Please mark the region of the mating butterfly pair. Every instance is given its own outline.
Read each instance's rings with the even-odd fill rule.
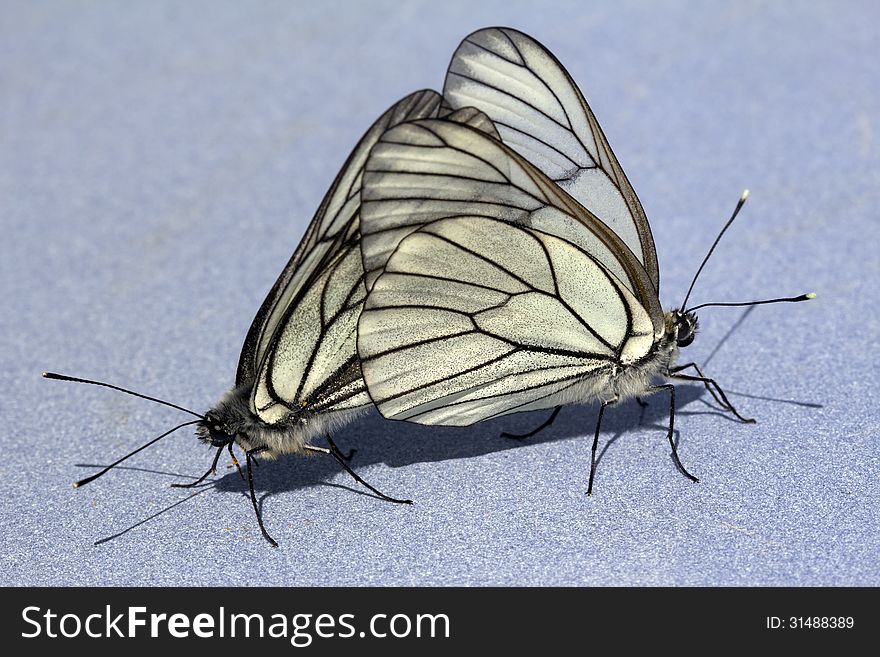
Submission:
[[[388,501],[409,503],[381,493],[354,474],[329,434],[374,404],[384,417],[430,425],[466,425],[514,412],[555,408],[540,430],[552,422],[561,405],[595,399],[602,401],[594,437],[588,492],[592,492],[601,419],[607,406],[630,397],[668,390],[670,398],[669,440],[677,466],[695,482],[679,461],[673,437],[675,389],[668,378],[702,382],[725,409],[744,422],[717,384],[692,363],[676,365],[679,349],[691,343],[697,330],[696,308],[681,307],[664,313],[659,302],[659,270],[652,235],[644,211],[581,92],[555,57],[529,36],[511,29],[490,27],[468,36],[456,51],[449,66],[442,94],[425,89],[405,97],[381,116],[358,143],[323,200],[304,237],[256,315],[242,349],[234,388],[205,415],[168,403],[199,418],[170,430],[134,453],[183,426],[197,425],[197,436],[217,449],[210,469],[192,487],[213,473],[223,450],[244,449],[251,499],[263,536],[277,546],[264,526],[254,490],[251,464],[256,455],[317,452],[331,455],[355,478]],[[813,294],[758,303],[805,300]],[[106,384],[48,373],[47,377]],[[129,455],[79,484],[100,476]],[[725,231],[746,199],[744,193]],[[326,436],[327,448],[311,444]]]

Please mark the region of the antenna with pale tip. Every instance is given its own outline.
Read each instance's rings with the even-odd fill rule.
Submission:
[[[109,465],[99,472],[93,475],[78,481],[73,484],[73,488],[78,488],[88,483],[101,476],[127,459],[181,428],[199,423],[200,419],[183,423],[167,431]]]
[[[186,408],[167,401],[146,395],[124,388],[103,382],[76,377],[50,372],[42,372],[42,377],[48,379],[81,383],[105,387],[176,409],[190,414],[200,419],[183,423],[169,430],[114,462],[97,473],[74,483],[73,487],[78,488],[101,476],[127,459],[181,428],[197,424],[205,420],[205,416]]]
[[[812,292],[793,297],[776,298],[756,301],[742,302],[725,302],[701,304],[690,308],[686,308],[687,301],[701,272],[724,234],[737,216],[739,212],[749,195],[749,190],[745,188],[730,218],[719,233],[701,264],[694,277],[679,311],[681,313],[691,313],[699,309],[712,306],[731,307],[753,306],[784,302],[800,302],[817,298],[816,292]]]
[[[721,302],[701,304],[688,309],[683,312],[693,312],[702,308],[715,306],[726,307],[733,307],[752,306],[776,303],[785,302],[801,302],[813,299],[817,296],[815,292],[811,292],[794,297],[777,298],[764,300],[745,302]]]
[[[710,257],[723,236],[737,216],[739,212],[749,195],[749,190],[745,188],[730,218],[719,233],[697,271],[691,283],[684,300],[679,311],[684,312],[687,302],[697,280]]]
[[[43,372],[42,377],[48,379],[82,383],[110,388],[124,393],[183,411],[201,419],[206,418],[201,414],[176,404],[114,385],[108,383],[65,375],[51,372]]]

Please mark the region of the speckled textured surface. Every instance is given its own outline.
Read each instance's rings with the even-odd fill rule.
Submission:
[[[505,2],[353,3],[318,10],[312,3],[43,3],[3,2],[0,10],[0,186],[2,313],[2,584],[315,584],[424,585],[710,584],[878,585],[880,553],[876,339],[880,181],[876,52],[880,14],[873,3],[615,3],[557,5],[553,11]],[[173,425],[179,413],[109,391],[41,380],[42,369],[100,378],[205,410],[230,386],[246,328],[350,148],[379,112],[412,89],[441,86],[448,59],[463,35],[493,23],[518,27],[550,46],[581,85],[650,216],[660,257],[664,304],[678,303],[704,252],[745,186],[753,196],[700,282],[693,301],[739,300],[816,290],[820,298],[808,304],[703,311],[701,336],[686,352],[726,387],[743,412],[760,419],[753,427],[728,420],[696,386],[680,388],[680,454],[703,482],[695,486],[676,471],[664,438],[666,402],[655,399],[642,418],[635,403],[608,412],[594,497],[584,496],[596,405],[565,408],[553,428],[523,444],[501,439],[499,431],[533,428],[545,415],[519,416],[462,430],[415,427],[367,416],[336,435],[342,448],[357,447],[352,466],[378,488],[416,500],[411,509],[386,504],[366,494],[328,459],[287,458],[256,472],[266,520],[282,547],[274,551],[261,539],[239,476],[224,467],[210,486],[193,494],[167,486],[204,472],[212,455],[184,431],[78,491],[69,484]]]

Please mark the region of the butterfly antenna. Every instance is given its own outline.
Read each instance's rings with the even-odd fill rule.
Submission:
[[[88,483],[101,476],[119,464],[177,430],[181,428],[199,423],[200,419],[183,423],[169,430],[126,455],[116,461],[97,473],[73,484],[74,489],[80,487]]]
[[[684,312],[687,302],[697,280],[703,269],[719,242],[734,220],[747,199],[750,191],[747,188],[742,194],[731,216],[718,235],[698,269],[691,283],[680,310]]]
[[[701,304],[692,308],[687,309],[685,312],[692,312],[702,308],[713,306],[735,307],[740,306],[752,306],[784,302],[800,302],[816,298],[816,293],[812,292],[793,297],[779,298],[746,302],[732,302],[710,303]]]
[[[64,375],[50,372],[43,372],[42,377],[49,379],[82,383],[105,387],[119,391],[124,393],[183,411],[201,419],[206,419],[203,415],[178,405],[153,397],[149,396],[127,389],[107,383]]]

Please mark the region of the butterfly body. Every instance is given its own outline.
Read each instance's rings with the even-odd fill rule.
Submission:
[[[246,384],[229,391],[206,415],[196,428],[196,435],[202,441],[214,447],[225,447],[232,442],[245,451],[258,450],[263,458],[276,458],[283,454],[308,454],[306,447],[316,438],[323,436],[352,421],[366,411],[366,407],[326,412],[303,401],[299,407],[289,411],[281,421],[271,424],[265,422],[255,414],[251,407],[252,385]]]
[[[246,452],[259,453],[262,458],[275,458],[282,454],[308,454],[313,441],[350,422],[369,408],[370,400],[363,381],[355,345],[356,323],[366,295],[359,245],[360,193],[363,165],[372,146],[387,129],[407,120],[436,116],[441,100],[435,91],[425,90],[410,94],[387,110],[361,138],[327,193],[300,244],[278,278],[252,322],[239,359],[235,387],[222,397],[197,426],[196,437],[216,448],[236,444]]]
[[[670,405],[667,438],[677,467],[694,482],[678,458],[674,436],[675,388],[670,379],[702,383],[724,409],[746,423],[714,380],[704,376],[697,364],[676,365],[680,350],[693,342],[698,322],[693,310],[710,305],[744,305],[806,300],[815,294],[757,302],[685,305],[701,269],[748,196],[744,195],[699,269],[680,309],[661,309],[658,258],[645,212],[584,97],[560,62],[533,38],[509,28],[488,28],[469,35],[452,56],[442,96],[428,89],[408,95],[383,114],[358,142],[321,204],[306,233],[252,321],[240,355],[235,386],[205,415],[110,384],[51,374],[45,376],[102,385],[171,406],[200,418],[181,424],[76,485],[87,483],[175,430],[196,424],[196,438],[217,450],[208,472],[185,488],[197,485],[214,472],[221,454],[237,445],[245,452],[251,501],[263,536],[277,546],[263,525],[250,467],[257,456],[329,454],[359,482],[385,500],[402,503],[367,484],[347,466],[330,433],[374,405],[383,417],[429,425],[465,426],[513,413],[554,408],[550,419],[526,437],[549,425],[563,404],[601,401],[594,435],[588,493],[592,491],[601,422],[606,406],[634,397],[667,391]],[[327,449],[312,443],[326,437]],[[699,376],[681,374],[692,367]]]
[[[550,425],[562,405],[599,399],[588,492],[592,490],[600,428],[606,407],[628,398],[664,393],[669,401],[668,439],[677,468],[695,482],[679,460],[674,439],[675,380],[702,383],[721,407],[743,422],[754,422],[740,415],[714,380],[705,376],[696,363],[677,364],[680,350],[693,342],[699,324],[693,310],[709,305],[745,305],[806,300],[814,295],[739,304],[709,304],[688,308],[686,304],[701,269],[748,196],[747,190],[701,265],[680,309],[661,309],[659,268],[652,233],[644,210],[583,95],[559,61],[533,38],[510,28],[488,28],[470,34],[456,50],[448,69],[442,97],[450,111],[468,106],[485,113],[497,128],[497,137],[430,118],[400,124],[382,136],[366,161],[362,193],[361,246],[368,295],[358,323],[358,352],[369,395],[383,417],[429,425],[467,426],[513,413],[554,408],[548,420],[534,431],[509,437],[525,438]]]

